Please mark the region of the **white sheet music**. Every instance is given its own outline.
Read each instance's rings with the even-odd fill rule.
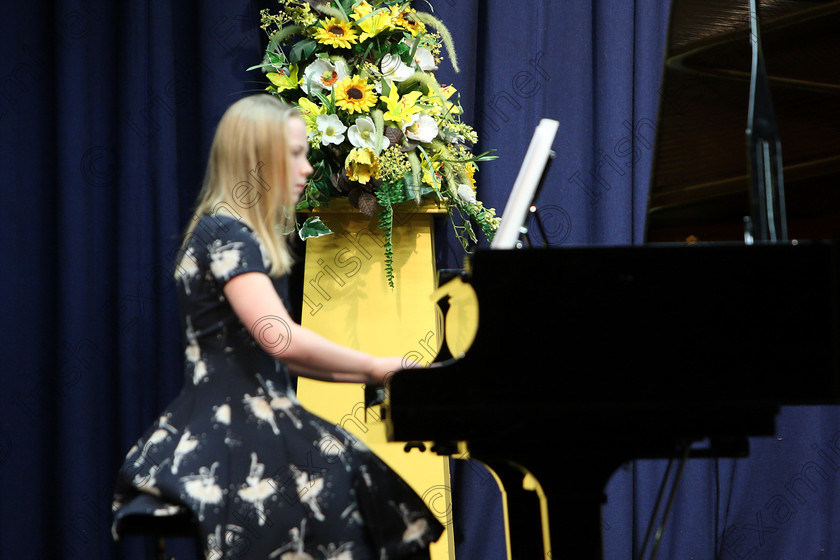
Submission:
[[[491,245],[491,249],[511,249],[515,247],[520,235],[520,228],[524,225],[528,210],[531,204],[550,155],[553,142],[559,127],[559,121],[548,119],[542,119],[535,131],[512,189],[498,228]]]

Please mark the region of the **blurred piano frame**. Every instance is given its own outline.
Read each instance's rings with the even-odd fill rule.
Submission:
[[[606,482],[620,465],[637,458],[747,456],[749,437],[773,435],[779,406],[837,403],[840,392],[840,250],[840,126],[840,1],[765,0],[760,6],[763,46],[782,145],[789,237],[793,242],[744,244],[743,218],[750,213],[750,175],[745,136],[750,78],[750,10],[748,0],[677,0],[673,1],[651,186],[646,246],[476,251],[458,282],[470,284],[477,297],[480,313],[475,340],[467,353],[437,369],[398,371],[383,390],[383,415],[393,441],[433,441],[439,453],[452,453],[465,441],[471,457],[483,461],[498,474],[508,494],[511,559],[563,558],[597,560],[603,556],[600,512]],[[525,473],[534,474],[546,496],[548,528],[545,534],[533,492],[520,492]]]

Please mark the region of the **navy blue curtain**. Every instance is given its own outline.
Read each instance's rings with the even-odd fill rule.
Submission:
[[[110,504],[115,472],[125,451],[181,387],[183,351],[172,275],[174,254],[200,184],[214,127],[225,108],[246,92],[260,87],[245,69],[260,59],[259,3],[246,1],[114,2],[71,1],[4,3],[0,9],[3,67],[0,88],[0,145],[4,200],[0,216],[6,263],[3,267],[3,405],[0,414],[0,474],[3,558],[149,558],[145,538],[115,546],[110,536]]]
[[[0,419],[0,541],[8,558],[149,558],[149,542],[139,538],[114,545],[109,534],[112,483],[125,451],[181,387],[182,348],[171,271],[180,233],[189,218],[215,123],[231,101],[262,87],[260,76],[244,69],[260,60],[263,39],[257,12],[269,2],[230,0],[107,3],[87,0],[0,4],[0,167],[3,189],[0,222],[5,257],[0,277],[4,319]],[[669,4],[666,0],[623,2],[433,0],[437,14],[453,32],[462,72],[455,74],[447,63],[438,78],[459,88],[466,119],[480,132],[480,150],[496,149],[499,160],[483,164],[478,176],[479,197],[501,213],[535,126],[543,116],[560,121],[555,160],[537,203],[547,227],[547,245],[641,244]],[[840,428],[835,408],[783,409],[776,438],[753,440],[751,458],[691,461],[659,557],[740,558],[833,557],[840,552],[836,474],[840,467]],[[620,469],[609,483],[603,522],[606,558],[624,559],[638,551],[664,465],[661,461],[637,461]],[[458,558],[503,559],[498,495],[487,472],[469,462],[453,462]],[[464,256],[443,223],[439,229],[438,266],[460,266]],[[179,560],[196,554],[190,541],[174,542]],[[644,364],[628,363],[627,372],[605,372],[605,377],[629,374]],[[488,382],[503,382],[508,372],[488,372]]]

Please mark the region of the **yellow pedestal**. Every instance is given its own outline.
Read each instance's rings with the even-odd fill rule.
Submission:
[[[334,234],[307,240],[301,324],[336,342],[377,355],[399,355],[409,360],[429,364],[437,354],[443,337],[437,305],[429,299],[435,288],[435,261],[433,247],[433,215],[444,211],[433,204],[416,205],[412,202],[395,207],[393,243],[395,287],[391,289],[386,279],[384,267],[384,239],[379,229],[377,219],[368,219],[344,200],[336,200],[327,208],[314,211]],[[298,382],[298,397],[309,410],[355,434],[410,484],[447,528],[452,524],[448,458],[417,450],[406,453],[402,444],[387,442],[384,428],[375,409],[365,411],[363,385],[330,383],[301,378]],[[454,559],[454,540],[450,529],[431,548],[433,560]]]

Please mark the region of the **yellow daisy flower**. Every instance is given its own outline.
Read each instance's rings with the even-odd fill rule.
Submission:
[[[359,76],[353,76],[342,79],[335,87],[335,93],[336,105],[341,108],[350,113],[358,112],[360,113],[367,112],[374,107],[377,101],[377,97],[373,90],[373,86],[364,79]]]
[[[313,37],[320,43],[339,48],[349,48],[354,44],[358,42],[358,36],[355,30],[353,30],[350,23],[334,18],[324,21],[322,26],[318,28]]]

